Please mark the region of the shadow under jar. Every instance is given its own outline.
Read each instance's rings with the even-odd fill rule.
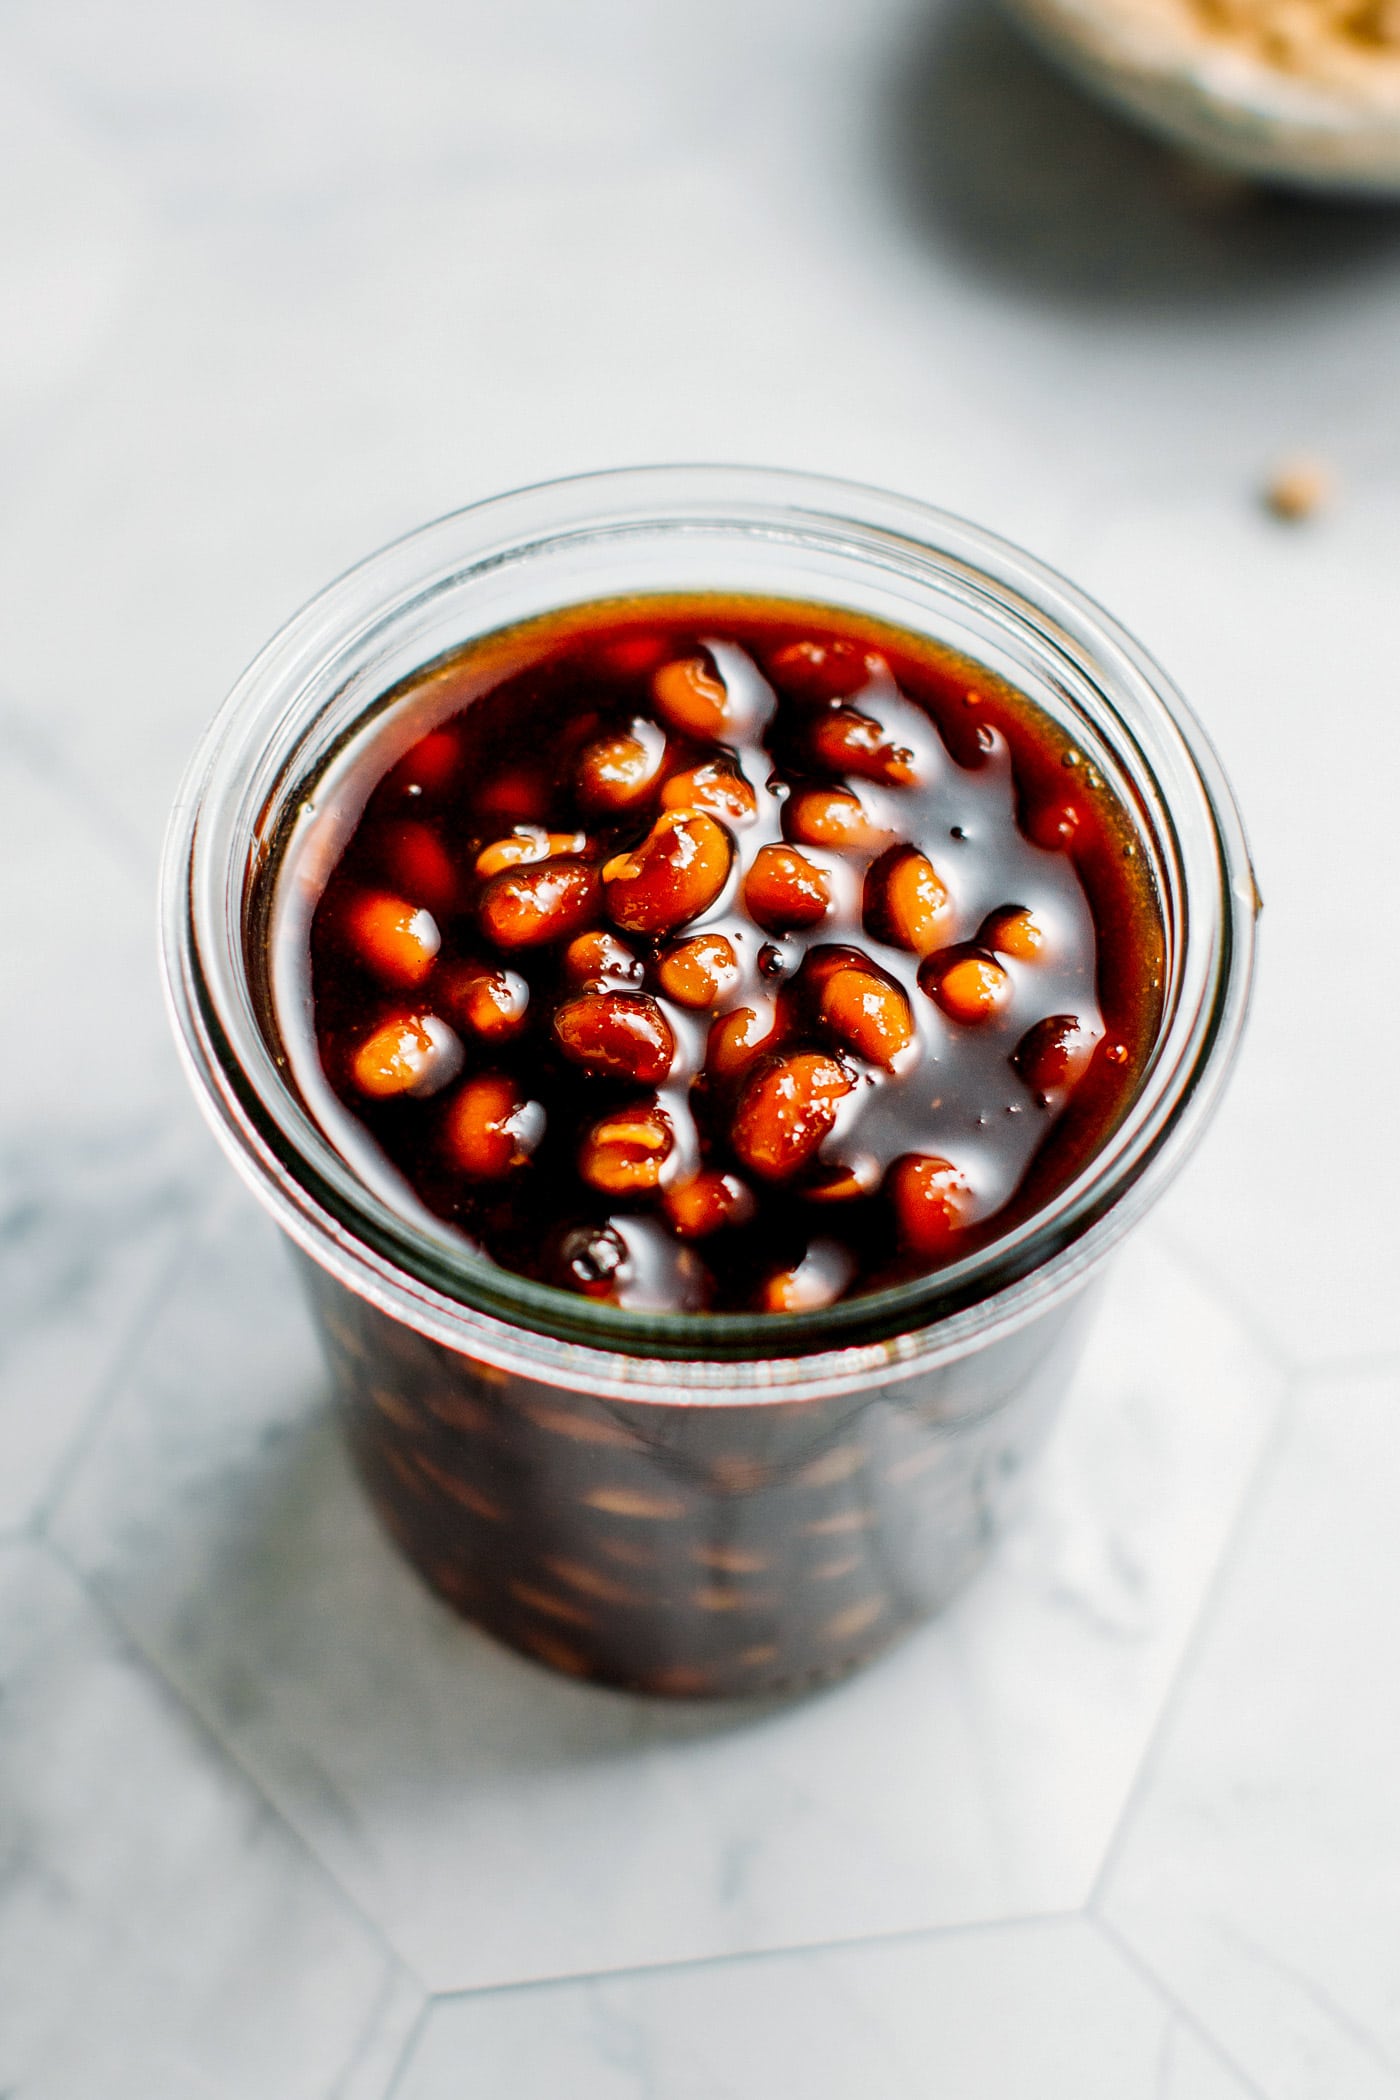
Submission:
[[[1239,819],[1209,744],[1157,667],[1096,607],[1019,552],[954,518],[879,492],[787,473],[696,467],[629,471],[530,489],[448,517],[371,558],[298,614],[240,681],[193,764],[172,820],[163,885],[166,975],[179,1041],[215,1133],[300,1252],[359,1467],[386,1525],[424,1578],[469,1617],[511,1645],[565,1672],[656,1692],[723,1695],[801,1685],[847,1669],[954,1594],[986,1553],[1065,1388],[1103,1260],[1180,1164],[1216,1102],[1243,1028],[1257,903]],[[1151,910],[1152,999],[1126,1084],[1083,1148],[929,1270],[878,1263],[853,1293],[798,1311],[708,1310],[593,1298],[489,1260],[351,1113],[319,1055],[310,963],[314,920],[378,782],[446,721],[463,718],[528,659],[529,637],[571,607],[611,606],[634,624],[656,606],[770,605],[926,642],[988,690],[1016,695],[1123,819]]]

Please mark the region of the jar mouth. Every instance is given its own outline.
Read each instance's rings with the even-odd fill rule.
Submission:
[[[1075,1285],[1157,1195],[1202,1128],[1233,1060],[1247,1006],[1257,901],[1239,814],[1209,741],[1165,675],[1111,618],[1055,573],[981,529],[914,501],[844,482],[782,471],[707,466],[633,469],[538,485],[446,516],[361,562],[294,616],[243,675],[195,755],[172,812],[163,873],[163,950],[167,995],[182,1051],[217,1137],[293,1239],[352,1289],[450,1346],[563,1381],[570,1351],[612,1357],[621,1389],[675,1384],[678,1361],[689,1366],[688,1385],[720,1387],[743,1362],[758,1382],[803,1386],[938,1352],[977,1325],[1016,1323]],[[290,1078],[286,1046],[277,1039],[267,972],[274,877],[296,815],[336,757],[405,677],[456,647],[575,603],[673,594],[681,590],[784,596],[871,614],[963,648],[1060,719],[1126,803],[1154,860],[1168,956],[1158,1036],[1133,1100],[1100,1151],[1042,1207],[956,1264],[810,1313],[658,1313],[604,1305],[499,1268],[430,1216],[388,1202],[334,1144]]]

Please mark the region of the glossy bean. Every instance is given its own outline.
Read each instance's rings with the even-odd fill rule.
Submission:
[[[1072,1090],[1089,1069],[1100,1035],[1086,1027],[1074,1014],[1055,1014],[1042,1019],[1023,1036],[1012,1055],[1012,1063],[1032,1092],[1045,1101],[1055,1100]]]
[[[890,786],[912,785],[917,777],[914,752],[890,738],[876,719],[853,708],[843,707],[816,714],[808,728],[808,746],[817,765]]]
[[[953,947],[930,954],[919,968],[919,985],[951,1018],[966,1026],[978,1026],[992,1019],[1009,1001],[1013,987],[1007,971],[994,957],[972,947]]]
[[[656,1189],[675,1140],[671,1125],[660,1105],[652,1098],[602,1116],[586,1132],[579,1148],[578,1163],[580,1175],[591,1187],[611,1195],[638,1195]]]
[[[624,728],[599,736],[585,745],[574,767],[575,792],[582,807],[591,812],[617,814],[646,801],[653,791],[660,773],[667,743],[663,732],[655,722],[638,716]]]
[[[664,811],[640,845],[631,853],[616,856],[602,868],[607,909],[614,922],[625,931],[654,935],[671,933],[702,915],[718,899],[728,879],[732,854],[730,835],[714,818],[700,811]]]
[[[644,980],[644,967],[640,959],[615,934],[604,928],[595,928],[578,935],[565,950],[562,967],[565,981],[577,989],[618,990],[641,986]]]
[[[908,1154],[893,1162],[884,1182],[894,1211],[899,1242],[905,1252],[927,1262],[946,1260],[958,1234],[973,1220],[974,1198],[965,1174],[943,1157]]]
[[[891,1070],[916,1039],[910,1003],[901,988],[872,969],[843,968],[830,975],[822,987],[820,1003],[821,1018],[836,1037],[859,1057]]]
[[[526,1163],[544,1135],[545,1117],[542,1105],[529,1099],[517,1080],[505,1073],[487,1072],[470,1077],[448,1104],[442,1127],[443,1144],[451,1161],[468,1179],[489,1181],[503,1178]]]
[[[469,964],[445,974],[440,995],[452,1018],[474,1035],[486,1041],[505,1041],[517,1035],[527,1026],[530,991],[528,982],[516,971],[484,964]]]
[[[754,1216],[756,1207],[753,1193],[736,1175],[705,1170],[683,1182],[674,1183],[664,1192],[663,1205],[673,1229],[684,1239],[706,1238],[724,1227],[746,1223]]]
[[[401,1094],[420,1096],[435,1092],[452,1081],[462,1064],[462,1048],[453,1031],[433,1015],[408,1015],[381,1023],[355,1049],[350,1068],[352,1081],[359,1092],[372,1099],[386,1099]]]
[[[741,972],[731,941],[721,933],[703,933],[678,943],[666,950],[657,962],[657,982],[662,992],[678,1004],[692,1011],[710,1011],[738,985]]]
[[[908,845],[893,848],[876,861],[865,877],[863,915],[866,928],[876,939],[922,956],[948,940],[955,917],[951,894],[926,854]]]
[[[430,972],[441,945],[441,935],[431,912],[403,898],[384,893],[361,893],[350,901],[344,920],[345,935],[360,961],[385,983],[410,987],[421,983]]]
[[[748,780],[725,760],[711,760],[672,775],[664,784],[660,798],[663,809],[698,809],[730,823],[744,824],[755,816],[757,805],[755,793]]]
[[[872,820],[856,792],[847,787],[812,787],[797,791],[784,806],[784,828],[788,837],[797,843],[848,851],[873,849],[884,842],[889,834]]]
[[[760,848],[745,879],[743,894],[745,906],[752,918],[766,930],[777,933],[811,927],[827,915],[832,905],[828,872],[793,847],[772,844]]]
[[[720,740],[725,734],[729,718],[727,689],[704,657],[689,657],[665,663],[652,676],[652,698],[664,722],[676,732],[704,741]]]
[[[601,901],[597,870],[577,857],[563,857],[501,870],[486,883],[478,903],[478,916],[484,932],[495,944],[507,950],[545,945],[571,938],[596,916]]]
[[[838,1103],[852,1090],[852,1078],[836,1060],[822,1053],[801,1051],[775,1057],[752,1074],[745,1084],[734,1119],[730,1140],[741,1163],[766,1180],[786,1179],[797,1173],[816,1153],[835,1125]]]
[[[557,1043],[570,1060],[599,1075],[630,1080],[642,1085],[657,1085],[669,1075],[675,1054],[675,1036],[657,1000],[645,994],[587,993],[557,1009],[552,1026]]]

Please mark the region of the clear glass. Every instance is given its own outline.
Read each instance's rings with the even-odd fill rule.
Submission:
[[[1181,1163],[1217,1100],[1245,1019],[1257,901],[1239,816],[1208,741],[1163,674],[1101,610],[1025,555],[962,521],[879,491],[781,472],[704,467],[636,470],[528,489],[447,517],[370,558],[297,614],[242,678],[195,758],[171,819],[164,878],[165,977],[178,1037],[205,1111],[237,1166],[305,1256],[361,1465],[387,1521],[429,1579],[484,1625],[562,1668],[671,1691],[757,1689],[844,1667],[966,1579],[1071,1367],[1085,1284]],[[1167,984],[1159,1037],[1136,1098],[1096,1158],[1043,1208],[996,1242],[932,1276],[801,1316],[636,1314],[505,1273],[389,1200],[335,1148],[291,1079],[268,962],[283,850],[306,830],[348,744],[372,730],[392,752],[431,725],[385,698],[403,678],[456,647],[547,611],[600,598],[701,591],[823,602],[933,636],[1002,673],[1061,724],[1134,813],[1157,879],[1167,934]]]

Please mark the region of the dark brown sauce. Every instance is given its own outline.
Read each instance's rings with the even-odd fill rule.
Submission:
[[[1043,1205],[1102,1146],[1135,1093],[1160,1015],[1163,934],[1148,861],[1127,810],[1045,714],[984,668],[917,636],[822,607],[707,597],[576,608],[504,637],[525,662],[431,733],[381,778],[316,910],[311,939],[312,996],[319,1053],[331,1085],[428,1207],[506,1269],[633,1306],[800,1309],[889,1284],[963,1256]],[[617,865],[685,795],[665,783],[716,760],[752,790],[751,814],[711,813],[728,836],[729,880],[699,914],[662,934],[628,924]],[[568,937],[513,945],[475,864],[519,824],[555,834],[554,848],[518,865],[558,871],[545,903],[620,938],[633,960],[583,986],[567,977]],[[832,1075],[844,1090],[815,1149],[768,1172],[761,1074]],[[615,1002],[608,1023],[670,1032],[644,1083],[564,1048],[555,1015],[581,998]],[[599,1189],[579,1175],[580,1144],[600,1121],[613,1132],[653,1110],[667,1149],[650,1187]],[[795,849],[828,893],[812,922],[754,921],[744,883],[765,848]],[[581,758],[601,737],[633,733],[655,775],[626,809],[604,808],[575,785]],[[904,945],[887,900],[890,869],[910,847],[925,854],[945,895],[936,944]],[[678,1004],[660,982],[665,955],[702,931],[728,940],[734,966],[709,1012]],[[495,1152],[456,1141],[465,1089],[493,1074],[521,1109]],[[368,1038],[399,1023],[417,1027],[418,1091],[365,1092]],[[508,973],[524,1017],[515,1034],[481,1037],[462,989],[473,965]],[[815,790],[855,794],[865,835],[856,847],[826,848],[799,833]],[[909,1228],[909,1160],[945,1162],[955,1194],[931,1236]],[[739,1190],[729,1221],[695,1238],[682,1192],[702,1174]],[[838,1025],[855,992],[911,1038],[883,1057]],[[718,1070],[713,1024],[746,1008],[762,1045],[737,1072]],[[710,680],[728,714],[715,734],[677,732],[675,706],[708,705]],[[657,670],[691,660],[703,673],[695,692],[673,680],[670,724],[658,700]],[[1013,911],[1029,914],[1040,944],[1029,958],[1002,929]],[[953,991],[994,991],[986,1018],[961,1019]],[[1043,1035],[1072,1020],[1068,1064],[1044,1056]],[[450,690],[454,659],[421,674]],[[950,949],[973,968],[949,981]]]

